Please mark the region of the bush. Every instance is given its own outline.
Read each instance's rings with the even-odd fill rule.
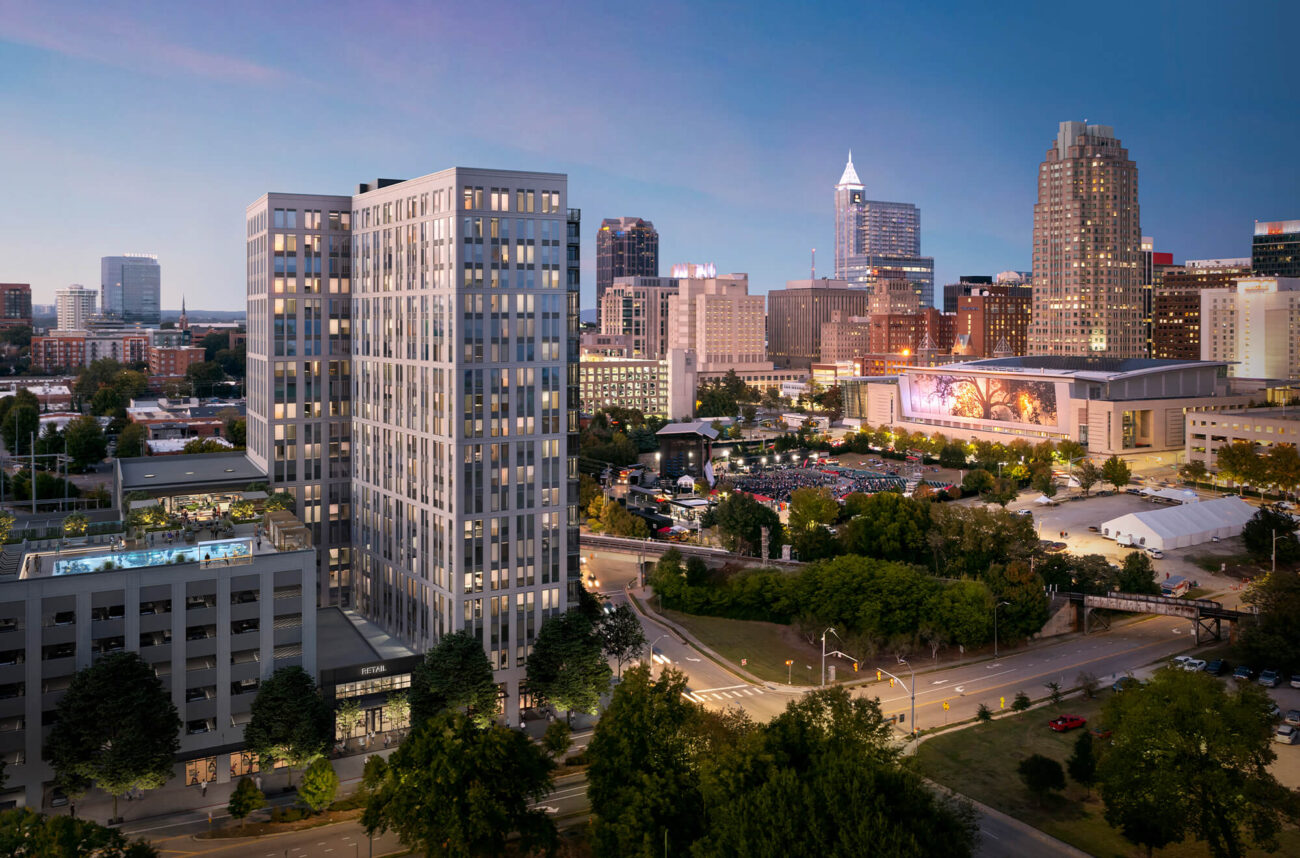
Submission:
[[[1018,691],[1014,698],[1012,706],[1013,711],[1022,712],[1028,709],[1031,705],[1031,701],[1028,695],[1022,691]]]
[[[976,716],[977,720],[981,722],[988,722],[992,720],[992,712],[986,704],[981,703],[978,708]]]
[[[277,806],[272,809],[271,814],[271,821],[275,823],[281,823],[292,822],[307,818],[311,812],[306,808],[295,806]]]

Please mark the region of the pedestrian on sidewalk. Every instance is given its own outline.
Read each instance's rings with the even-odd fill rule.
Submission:
[[[201,793],[203,797],[206,797],[207,782],[206,780],[201,782]]]

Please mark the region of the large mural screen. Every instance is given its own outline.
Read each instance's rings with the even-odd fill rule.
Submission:
[[[950,375],[937,373],[907,373],[903,404],[906,416],[953,418],[1053,427],[1059,425],[1057,385],[1051,381],[985,376]]]

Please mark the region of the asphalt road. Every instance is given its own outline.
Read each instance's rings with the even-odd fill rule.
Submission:
[[[206,823],[183,822],[154,828],[126,829],[131,837],[147,837],[159,851],[160,856],[235,856],[251,858],[352,858],[401,854],[406,851],[392,833],[375,836],[372,853],[370,840],[357,822],[344,822],[318,828],[254,838],[204,839],[196,838],[195,834],[207,829]],[[224,822],[227,818],[223,816],[213,822]]]

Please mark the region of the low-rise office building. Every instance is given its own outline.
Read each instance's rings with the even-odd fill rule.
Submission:
[[[1300,447],[1300,410],[1293,408],[1251,408],[1239,410],[1212,412],[1191,412],[1186,415],[1186,441],[1185,450],[1187,462],[1201,461],[1210,472],[1218,472],[1217,451],[1223,447],[1239,441],[1249,442],[1259,448],[1266,448],[1278,444],[1288,444]]]

